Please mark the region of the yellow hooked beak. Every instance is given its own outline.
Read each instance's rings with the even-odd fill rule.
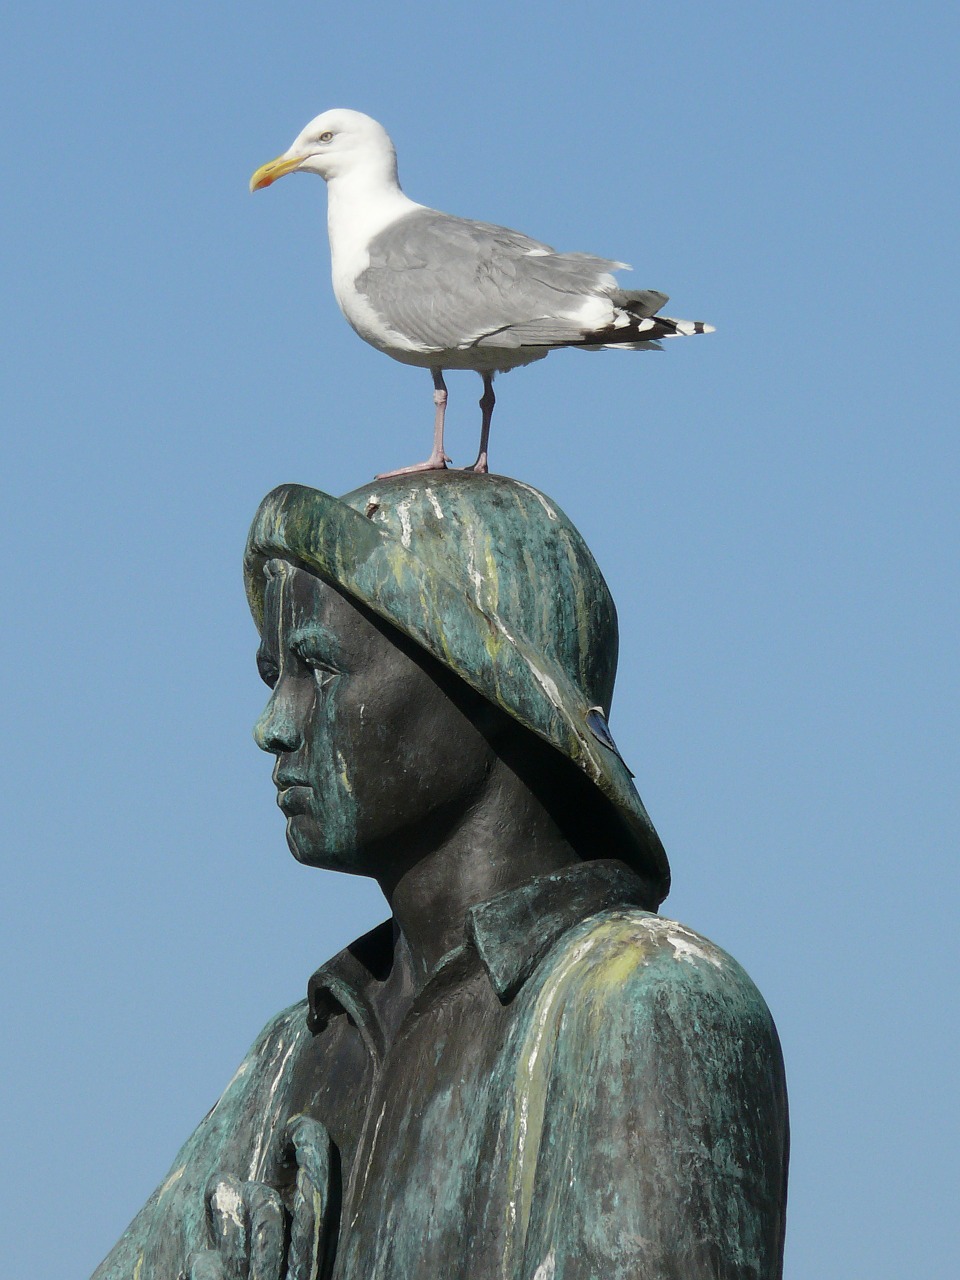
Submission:
[[[297,169],[304,159],[304,156],[290,157],[282,155],[256,169],[250,180],[250,191],[252,192],[268,186],[281,177]]]

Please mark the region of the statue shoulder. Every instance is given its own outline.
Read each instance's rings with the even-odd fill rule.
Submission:
[[[192,1251],[205,1247],[204,1191],[212,1173],[227,1172],[244,1179],[258,1176],[254,1167],[267,1153],[271,1138],[286,1117],[281,1113],[286,1093],[284,1083],[295,1069],[299,1050],[312,1039],[307,1027],[307,1002],[303,1000],[269,1019],[217,1101],[179,1151],[169,1172],[94,1274],[94,1280],[162,1280],[178,1274]]]
[[[227,1132],[259,1130],[262,1124],[269,1124],[269,1116],[261,1113],[264,1106],[281,1092],[283,1083],[296,1064],[298,1050],[312,1038],[307,1026],[307,1003],[305,999],[285,1009],[270,1019],[261,1031],[216,1103],[197,1130],[198,1135],[206,1125]],[[191,1138],[184,1149],[190,1146]]]
[[[591,1077],[603,1093],[610,1078],[622,1082],[622,1092],[616,1104],[630,1109],[641,1099],[659,1098],[676,1111],[680,1097],[692,1126],[703,1109],[714,1108],[711,1124],[740,1124],[760,1097],[785,1137],[786,1131],[786,1090],[780,1044],[770,1011],[755,984],[733,957],[687,926],[635,908],[625,907],[602,911],[569,931],[547,958],[525,998],[530,1001],[526,1035],[556,1034],[553,1068],[560,1078]]]
[[[788,1139],[787,1101],[780,1046],[770,1013],[754,982],[731,956],[688,927],[638,909],[617,907],[583,921],[560,939],[523,992],[522,1038],[516,1047],[515,1096],[509,1116],[520,1138],[515,1163],[525,1177],[535,1158],[535,1195],[521,1176],[516,1197],[526,1226],[524,1244],[531,1274],[537,1265],[560,1272],[568,1263],[576,1275],[715,1275],[717,1257],[728,1259],[737,1275],[778,1276],[782,1249]],[[561,1224],[592,1223],[587,1234]],[[596,1205],[610,1203],[617,1210],[598,1215]]]
[[[567,933],[549,958],[542,982],[551,987],[563,985],[571,996],[620,1019],[635,1019],[641,1027],[654,1018],[658,1023],[678,1021],[688,1027],[693,1010],[712,1010],[715,1019],[731,1027],[749,1024],[773,1029],[772,1019],[763,997],[743,967],[730,954],[684,924],[636,908],[626,907],[602,911]]]

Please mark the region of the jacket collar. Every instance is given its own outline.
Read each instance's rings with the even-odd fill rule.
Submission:
[[[514,997],[554,945],[569,929],[602,910],[619,905],[641,906],[647,896],[643,880],[620,861],[607,860],[578,863],[500,893],[470,909],[466,918],[464,943],[440,963],[444,968],[468,952],[475,952],[498,998],[505,1004]],[[373,1053],[382,1058],[385,1039],[370,996],[401,960],[406,947],[391,919],[357,940],[315,972],[308,983],[308,1026],[316,1034],[336,1012],[346,1012]]]
[[[473,907],[467,915],[466,936],[478,953],[492,985],[502,1002],[512,998],[563,934],[584,919],[615,905],[640,905],[646,896],[642,879],[619,861],[599,861],[576,864],[549,875],[538,877]]]

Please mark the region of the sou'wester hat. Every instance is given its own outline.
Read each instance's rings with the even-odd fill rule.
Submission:
[[[654,909],[669,892],[669,869],[665,851],[607,727],[617,662],[618,634],[616,611],[610,592],[583,538],[558,506],[532,487],[505,477],[454,471],[437,471],[386,478],[337,498],[306,486],[287,484],[274,489],[260,504],[249,534],[244,561],[246,593],[258,629],[262,629],[266,562],[274,557],[289,560],[326,579],[385,619],[497,706],[554,747],[589,778],[613,810],[622,848],[597,851],[600,857],[619,856],[645,879]]]

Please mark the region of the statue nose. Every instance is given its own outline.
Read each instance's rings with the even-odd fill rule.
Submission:
[[[280,690],[278,686],[254,727],[254,737],[257,744],[263,751],[276,755],[297,750],[302,743],[302,733],[289,700],[279,696]]]

